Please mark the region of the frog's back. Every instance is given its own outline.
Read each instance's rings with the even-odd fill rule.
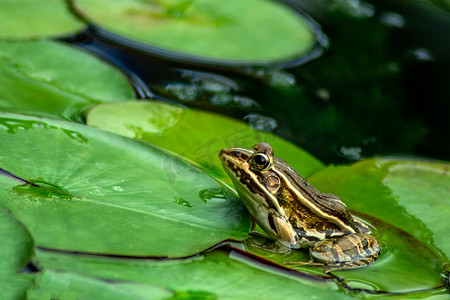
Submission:
[[[358,226],[356,226],[355,222],[346,205],[335,195],[321,192],[316,189],[309,183],[293,168],[281,159],[274,157],[274,164],[278,167],[276,168],[282,174],[281,178],[287,181],[284,185],[286,189],[279,192],[285,194],[280,197],[290,211],[294,211],[293,216],[297,216],[294,225],[300,231],[306,231],[310,228],[319,228],[319,231],[329,231],[329,235],[343,235],[349,233],[359,232]],[[336,233],[340,230],[340,234]]]

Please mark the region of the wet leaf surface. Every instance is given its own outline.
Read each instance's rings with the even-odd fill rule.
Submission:
[[[208,176],[184,162],[180,161],[161,151],[143,143],[85,126],[64,122],[22,116],[4,113],[0,115],[0,167],[8,172],[0,173],[0,203],[9,209],[31,232],[37,245],[59,249],[124,255],[180,257],[194,254],[228,238],[240,239],[244,237],[249,227],[249,220],[239,200],[219,186]],[[183,172],[184,176],[170,177],[164,164],[168,161]]]

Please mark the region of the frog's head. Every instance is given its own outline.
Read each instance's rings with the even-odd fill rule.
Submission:
[[[291,225],[286,219],[286,214],[284,208],[280,206],[276,193],[280,186],[280,180],[277,175],[273,172],[274,160],[272,147],[266,143],[259,143],[254,146],[252,150],[243,148],[230,148],[224,149],[218,154],[221,160],[224,168],[232,180],[239,195],[244,204],[253,218],[266,233],[272,238],[276,240],[283,240],[291,246],[296,244],[296,235]]]
[[[259,143],[254,146],[253,150],[242,148],[230,148],[224,149],[218,154],[221,160],[225,170],[232,180],[240,196],[248,199],[249,202],[255,202],[267,208],[274,207],[270,200],[272,195],[268,195],[266,187],[262,183],[265,176],[270,170],[273,164],[273,151],[271,145],[264,143]],[[245,204],[246,199],[242,199]]]

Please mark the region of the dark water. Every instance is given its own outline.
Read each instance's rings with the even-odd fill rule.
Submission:
[[[234,67],[206,65],[193,61],[163,57],[159,54],[149,54],[106,39],[91,29],[68,41],[89,50],[119,67],[131,78],[139,97],[161,99],[224,114],[247,121],[256,129],[273,131],[307,150],[326,163],[352,161],[375,155],[405,155],[450,160],[449,124],[450,100],[450,79],[448,75],[450,68],[450,16],[447,1],[346,1],[290,0],[290,4],[300,8],[311,16],[320,26],[325,37],[308,58],[285,68],[273,67]]]

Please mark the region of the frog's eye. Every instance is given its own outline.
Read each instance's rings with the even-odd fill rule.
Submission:
[[[270,160],[268,156],[266,154],[262,153],[258,153],[256,154],[255,154],[252,160],[252,162],[253,166],[260,170],[266,169],[269,165],[270,164]]]

